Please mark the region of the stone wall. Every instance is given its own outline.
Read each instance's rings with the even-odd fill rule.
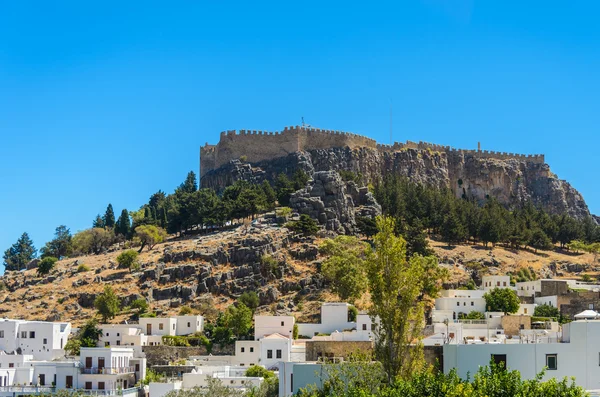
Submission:
[[[431,365],[438,369],[442,374],[444,370],[443,363],[443,346],[423,346],[425,362],[429,365]]]
[[[596,292],[576,292],[560,297],[562,299],[558,302],[560,305],[560,314],[564,317],[573,320],[575,315],[589,309],[596,310],[600,309],[600,293]],[[564,303],[567,299],[568,296],[569,303]]]
[[[566,281],[562,280],[541,280],[541,287],[540,296],[544,297],[545,296],[556,296],[563,295],[568,293],[568,286]],[[536,294],[537,296],[537,291]]]
[[[528,330],[531,329],[531,316],[517,315],[507,315],[502,317],[502,326],[504,330],[505,335],[510,336],[514,336],[519,335],[519,330],[522,329]]]
[[[351,149],[366,148],[377,149],[383,152],[394,152],[408,149],[427,150],[455,155],[472,156],[479,158],[487,158],[505,160],[510,159],[543,164],[545,160],[544,155],[530,155],[482,150],[465,150],[424,142],[417,142],[407,141],[403,143],[396,142],[392,145],[377,144],[375,140],[363,136],[348,132],[291,126],[286,128],[281,132],[273,132],[250,130],[231,131],[221,132],[219,144],[215,145],[206,144],[200,148],[200,175],[204,176],[207,172],[214,170],[236,159],[244,157],[247,162],[254,163],[266,160],[285,156],[291,153],[299,151],[347,147]]]
[[[346,358],[355,353],[359,352],[365,354],[370,354],[373,349],[373,343],[369,341],[320,341],[306,340],[306,361],[317,361],[321,357],[341,357]]]

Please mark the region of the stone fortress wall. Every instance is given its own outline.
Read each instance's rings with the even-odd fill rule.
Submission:
[[[368,148],[386,152],[394,152],[408,149],[427,150],[445,153],[449,155],[470,155],[480,158],[488,158],[505,160],[512,159],[537,163],[545,163],[544,155],[525,155],[512,153],[489,151],[456,149],[449,146],[445,146],[423,142],[418,143],[409,141],[402,143],[397,142],[392,145],[378,144],[374,139],[348,132],[296,126],[290,126],[279,132],[272,132],[251,130],[229,131],[221,132],[219,144],[213,145],[206,144],[200,148],[200,160],[201,176],[212,170],[216,169],[234,159],[242,158],[246,161],[252,163],[284,156],[297,151],[334,148],[335,147],[347,147],[351,149]]]

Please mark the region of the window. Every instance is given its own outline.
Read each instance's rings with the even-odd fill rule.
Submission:
[[[284,321],[281,321],[281,326],[284,326]]]
[[[116,333],[118,334],[115,336],[119,337],[120,335],[120,333]]]
[[[474,302],[472,300],[471,302],[471,306],[474,306]]]
[[[363,324],[362,326],[362,330],[365,331],[367,330],[367,324]]]
[[[106,336],[109,337],[109,333],[107,331]]]
[[[528,313],[528,309],[526,308],[524,308],[524,314],[527,314]]]
[[[137,363],[135,365],[135,371],[138,372],[140,371],[140,365],[141,364]]]
[[[244,367],[246,365],[244,363],[240,363],[240,366]]]
[[[65,379],[66,388],[72,388],[73,386],[73,376],[71,375],[67,375]]]
[[[549,371],[550,370],[557,370],[557,354],[546,354],[546,365]]]
[[[245,348],[243,347],[242,346],[240,350],[242,354],[243,353],[245,352]]]
[[[524,324],[520,324],[520,329],[523,330],[525,329],[525,325]]]
[[[47,338],[44,338],[43,340],[43,344],[47,344]]]
[[[9,368],[14,368],[14,363],[9,363]]]
[[[460,306],[460,302],[457,302],[456,306]]]
[[[191,327],[191,322],[187,322],[187,326],[188,328]]]
[[[507,359],[506,354],[492,354],[491,357],[495,364],[499,365],[502,364],[504,369],[506,369],[506,363]]]
[[[268,359],[272,359],[273,355],[272,353],[274,352],[271,350],[267,350],[267,357]]]
[[[172,326],[173,331],[174,330],[175,330],[176,325],[174,323]]]
[[[98,390],[105,390],[105,382],[98,382]]]
[[[121,345],[120,344],[120,340],[117,340],[116,343],[117,346]]]
[[[504,281],[503,284],[504,287],[508,286],[507,285],[506,281]]]
[[[34,331],[30,331],[29,334],[29,338],[33,339],[34,337],[35,339],[35,333]]]
[[[290,381],[291,391],[293,391],[293,374],[294,373],[290,374]]]
[[[497,282],[497,286],[499,287],[500,286],[500,282],[498,280]]]
[[[85,389],[87,390],[91,390],[92,388],[92,383],[91,381],[87,381],[86,383],[85,381]]]
[[[277,359],[281,359],[282,357],[282,351],[281,349],[277,349],[276,352],[276,357]]]
[[[22,331],[21,334],[21,338],[27,338],[27,331]]]
[[[164,326],[161,322],[159,325],[159,330],[163,330]]]
[[[0,332],[0,338],[4,338],[4,332],[2,329]]]
[[[250,351],[251,353],[254,352],[254,348],[252,347],[250,347]]]

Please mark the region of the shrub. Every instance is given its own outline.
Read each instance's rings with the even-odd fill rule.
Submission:
[[[298,221],[288,222],[286,225],[287,228],[292,230],[305,236],[309,236],[314,235],[319,231],[319,227],[316,221],[308,215],[302,214]]]
[[[265,368],[261,366],[252,365],[248,369],[245,374],[246,377],[261,377],[265,379],[268,379],[276,376],[273,371],[270,371]]]
[[[188,306],[183,306],[180,308],[179,315],[187,315],[192,313],[194,311]]]
[[[132,269],[137,263],[137,259],[139,255],[138,251],[132,250],[128,250],[123,252],[116,258],[119,265],[119,267]]]
[[[45,257],[39,262],[37,270],[38,275],[43,275],[47,274],[51,271],[55,264],[58,260],[56,257]]]
[[[144,318],[156,318],[157,316],[156,312],[149,312],[147,313],[143,313],[139,315],[139,317]]]
[[[166,336],[162,336],[162,341],[164,345],[169,346],[189,347],[191,345],[190,344],[187,337],[185,336],[176,336],[164,335]]]
[[[90,267],[84,264],[80,264],[77,269],[77,271],[78,273],[90,271]]]

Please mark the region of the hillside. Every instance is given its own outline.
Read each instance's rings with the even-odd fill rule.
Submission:
[[[143,297],[148,300],[153,310],[160,314],[176,314],[183,304],[197,309],[210,319],[214,319],[219,311],[224,310],[244,291],[253,290],[259,292],[260,306],[257,312],[292,313],[305,321],[316,320],[320,301],[336,301],[336,296],[330,293],[318,270],[321,259],[317,251],[320,238],[295,238],[288,229],[275,225],[273,214],[266,214],[258,219],[246,232],[243,226],[211,234],[179,239],[174,238],[140,254],[141,270],[133,273],[126,269],[119,269],[115,259],[122,250],[114,248],[106,254],[85,256],[59,261],[48,276],[38,277],[35,269],[19,272],[9,271],[0,280],[5,287],[0,294],[0,313],[6,317],[36,320],[70,321],[78,325],[94,315],[93,300],[109,284],[116,290],[125,306],[136,298]],[[524,266],[533,269],[538,277],[569,277],[582,270],[595,275],[600,268],[593,264],[593,257],[589,254],[575,255],[548,251],[510,250],[500,247],[492,249],[477,245],[461,245],[449,247],[444,243],[428,240],[441,264],[451,269],[452,277],[447,286],[464,285],[471,276],[477,281],[482,275],[515,272]],[[132,319],[132,312],[125,311],[112,321],[121,322]],[[266,254],[276,259],[276,265],[260,260]],[[78,273],[77,269],[83,263],[91,270]]]

